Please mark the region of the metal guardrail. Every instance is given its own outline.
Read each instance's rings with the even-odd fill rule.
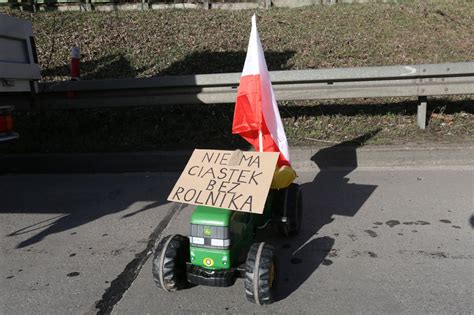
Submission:
[[[420,103],[418,107],[418,125],[424,129],[426,124],[426,96],[470,94],[474,94],[474,62],[457,63],[351,68],[310,70],[274,71],[270,74],[277,99],[282,101],[357,98],[396,97],[419,97]],[[236,91],[239,83],[240,73],[171,76],[137,79],[120,79],[77,81],[46,83],[40,85],[40,92],[36,100],[36,105],[43,109],[74,108],[87,108],[168,104],[208,104],[231,103],[235,101]],[[69,91],[75,91],[72,98]]]

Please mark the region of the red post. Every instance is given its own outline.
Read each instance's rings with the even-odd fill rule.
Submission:
[[[76,81],[80,80],[80,51],[78,47],[72,47],[71,50],[70,71],[70,80],[72,81]],[[75,98],[76,96],[76,92],[74,91],[68,91],[67,96],[68,94],[68,98]]]
[[[73,47],[71,50],[71,61],[70,66],[71,80],[79,80],[80,78],[80,51],[78,47]]]

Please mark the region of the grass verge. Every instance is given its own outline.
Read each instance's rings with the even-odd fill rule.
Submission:
[[[39,152],[43,153],[54,152],[103,152],[161,150],[204,148],[226,149],[247,148],[247,144],[239,137],[231,134],[233,111],[233,105],[200,105],[184,106],[166,106],[108,109],[66,110],[47,112],[16,113],[16,129],[21,135],[19,141],[1,145],[0,152],[20,153]],[[374,137],[368,140],[367,144],[414,144],[428,142],[446,143],[474,141],[474,105],[471,100],[455,99],[446,100],[439,99],[430,101],[428,129],[420,130],[416,125],[416,102],[412,101],[380,103],[380,102],[346,104],[341,102],[313,104],[301,103],[289,103],[280,106],[280,111],[290,145],[326,146],[356,138],[364,134],[381,129]]]
[[[68,79],[68,60],[70,46],[80,46],[82,57],[82,79],[141,77],[169,74],[240,72],[244,62],[252,11],[233,11],[171,10],[140,12],[73,12],[27,13],[1,9],[5,13],[32,20],[37,42],[40,65],[44,81]],[[472,26],[474,21],[474,2],[466,1],[426,3],[417,1],[413,3],[319,6],[297,9],[257,10],[259,30],[270,70],[324,68],[474,61]],[[233,105],[184,106],[136,108],[16,113],[16,129],[21,135],[20,141],[0,146],[0,152],[96,152],[129,151],[201,147],[230,148],[246,146],[241,139],[230,134]],[[468,98],[450,98],[431,102],[429,128],[423,132],[416,127],[416,103],[412,100],[352,100],[329,102],[315,102],[281,103],[281,111],[288,138],[292,145],[320,145],[352,139],[376,128],[382,129],[370,142],[375,144],[474,141],[474,123],[473,102]]]

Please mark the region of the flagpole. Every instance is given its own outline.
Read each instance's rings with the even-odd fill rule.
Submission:
[[[258,133],[259,139],[259,152],[263,152],[263,138],[261,129],[259,129],[259,135]]]

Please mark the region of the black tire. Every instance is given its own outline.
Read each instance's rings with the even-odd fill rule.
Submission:
[[[272,304],[274,299],[274,293],[277,281],[277,262],[274,249],[271,245],[262,242],[260,243],[256,243],[251,246],[248,253],[246,262],[245,281],[244,279],[246,296],[248,300],[259,305],[265,305]]]
[[[276,214],[277,215],[278,227],[279,230],[282,235],[287,237],[297,235],[301,227],[303,204],[302,193],[298,184],[293,183],[288,187],[279,191],[279,197],[275,200],[277,209]]]
[[[180,235],[171,235],[162,239],[156,248],[154,256],[152,269],[154,281],[158,287],[166,291],[170,292],[186,288],[189,284],[187,280],[187,275],[186,264],[189,260],[189,240],[187,237]]]

